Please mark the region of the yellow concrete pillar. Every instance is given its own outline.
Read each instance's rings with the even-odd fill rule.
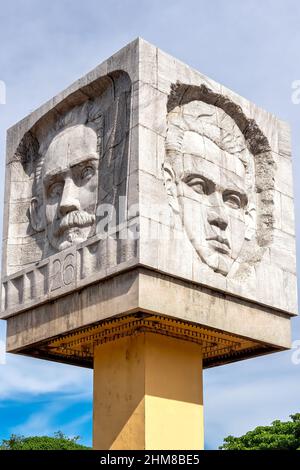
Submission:
[[[94,393],[93,416],[93,449],[117,449],[121,450],[154,449],[204,449],[202,373],[202,359],[201,348],[198,344],[153,333],[139,333],[97,346],[94,352]]]

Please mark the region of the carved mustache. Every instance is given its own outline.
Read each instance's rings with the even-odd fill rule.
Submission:
[[[79,227],[83,228],[92,225],[95,221],[95,215],[88,213],[84,211],[72,211],[66,215],[61,219],[55,220],[55,228],[54,233],[57,237],[61,235],[67,230],[74,227]]]

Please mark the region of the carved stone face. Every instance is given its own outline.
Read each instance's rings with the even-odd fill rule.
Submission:
[[[45,155],[42,171],[43,197],[45,216],[46,232],[50,245],[56,250],[62,250],[76,243],[84,241],[93,234],[95,227],[95,216],[98,188],[98,162],[99,158],[97,154],[97,134],[93,128],[83,125],[78,125],[62,130],[51,142]]]
[[[253,228],[255,208],[251,208],[250,199],[246,184],[247,178],[245,164],[240,157],[243,153],[244,160],[252,158],[245,145],[242,149],[234,148],[235,137],[229,133],[221,131],[218,127],[210,123],[205,130],[205,124],[193,121],[190,126],[186,119],[180,138],[173,139],[174,143],[180,141],[180,151],[175,152],[172,157],[173,163],[165,166],[167,176],[166,183],[169,195],[173,198],[173,207],[180,217],[182,224],[189,239],[201,260],[216,272],[227,276],[233,263],[239,256],[248,233]],[[226,133],[225,146],[220,142]],[[212,107],[208,105],[210,112]]]

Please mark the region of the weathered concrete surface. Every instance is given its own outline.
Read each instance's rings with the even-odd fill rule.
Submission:
[[[141,311],[169,316],[264,343],[272,348],[288,348],[290,344],[290,317],[297,314],[294,208],[289,126],[279,119],[141,39],[137,39],[14,126],[8,131],[7,146],[2,283],[2,318],[8,318],[8,350],[14,351],[115,316]]]
[[[137,268],[112,277],[100,283],[85,287],[80,291],[62,297],[38,307],[8,318],[7,323],[7,351],[93,367],[88,358],[93,356],[93,343],[97,344],[100,336],[94,333],[88,326],[99,325],[101,332],[101,339],[106,331],[107,341],[111,341],[111,337],[123,334],[118,325],[119,318],[123,324],[131,320],[125,320],[129,314],[138,319],[145,315],[158,324],[169,318],[175,321],[171,329],[165,327],[165,333],[172,336],[174,328],[180,328],[179,336],[185,336],[180,329],[195,331],[195,326],[199,326],[200,344],[206,338],[211,337],[207,347],[208,356],[204,366],[208,367],[289,348],[290,344],[290,318],[263,306],[259,306],[210,289],[183,281],[142,268]],[[83,346],[79,348],[80,356],[69,357],[64,351],[70,342],[75,344],[78,338]],[[224,352],[216,351],[210,360],[210,344],[214,344],[215,338],[223,344]],[[240,343],[237,352],[234,346],[235,342]],[[188,333],[187,340],[194,340]],[[91,348],[88,354],[85,344]],[[58,347],[56,355],[51,353]],[[88,340],[80,341],[85,335]],[[164,331],[162,326],[157,332]]]
[[[197,344],[151,333],[142,333],[98,346],[95,350],[94,367],[94,408],[93,449],[127,450],[188,449],[204,449],[202,365],[202,348]]]
[[[57,297],[78,284],[87,284],[105,276],[106,271],[124,269],[123,262],[131,261],[254,301],[291,313],[297,313],[293,191],[289,128],[284,122],[142,40],[137,39],[20,122],[8,131],[3,254],[3,317],[39,303],[45,295]],[[93,249],[92,239],[104,238],[98,210],[102,203],[121,210],[118,221],[123,223],[122,231],[135,218],[135,227],[140,227],[140,238],[126,241],[116,247]],[[71,171],[72,159],[55,169],[55,155],[64,153],[69,147],[74,161],[81,155],[87,155],[85,175],[94,177],[78,192],[78,182]],[[75,273],[73,256],[65,260],[65,248],[82,245],[89,254],[82,259],[81,274]],[[77,199],[75,207],[81,213],[68,215],[68,220],[63,218]],[[243,186],[233,193],[233,178],[243,181]],[[59,258],[52,273],[48,261],[53,255]],[[203,161],[213,179],[204,181]],[[66,177],[73,183],[59,194]],[[93,154],[96,158],[94,170],[89,165]],[[61,272],[66,264],[69,268],[68,277]],[[82,228],[70,228],[80,220]],[[57,278],[54,286],[50,286],[53,276]],[[65,197],[67,188],[72,201]],[[113,232],[119,236],[119,230],[115,226]],[[53,174],[47,179],[47,171]]]

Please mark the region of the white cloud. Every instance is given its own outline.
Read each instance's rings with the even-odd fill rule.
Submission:
[[[5,342],[1,340],[0,341],[0,365],[4,365],[6,362],[6,351]]]
[[[58,399],[44,406],[40,406],[37,411],[29,415],[29,417],[23,422],[10,428],[10,433],[23,435],[26,436],[30,436],[52,435],[59,430],[61,431],[69,437],[74,437],[80,434],[81,427],[92,419],[92,412],[88,412],[70,421],[63,420],[63,422],[59,423],[60,419],[60,413],[65,412],[72,403],[66,400]]]
[[[206,371],[204,385],[205,399],[204,403],[205,415],[205,439],[209,446],[215,448],[223,442],[224,437],[231,435],[239,436],[260,425],[268,425],[276,419],[288,420],[290,414],[300,412],[300,365],[296,366],[291,361],[291,353],[287,352],[243,362]]]
[[[11,433],[25,435],[23,436],[36,435],[50,435],[57,431],[57,427],[53,427],[52,423],[58,414],[65,409],[65,405],[62,401],[58,400],[52,403],[46,405],[48,406],[39,407],[38,411],[31,414],[26,421],[11,428]]]
[[[92,421],[93,413],[92,411],[91,411],[84,414],[70,422],[64,424],[64,425],[60,426],[60,430],[65,434],[70,437],[74,437],[77,436],[80,431],[81,426],[86,424],[87,423]]]
[[[58,392],[67,394],[78,395],[88,395],[92,393],[92,372],[87,369],[35,359],[27,358],[9,354],[7,356],[7,363],[1,367],[0,396],[0,400],[7,399],[23,400],[31,395],[35,396]]]

